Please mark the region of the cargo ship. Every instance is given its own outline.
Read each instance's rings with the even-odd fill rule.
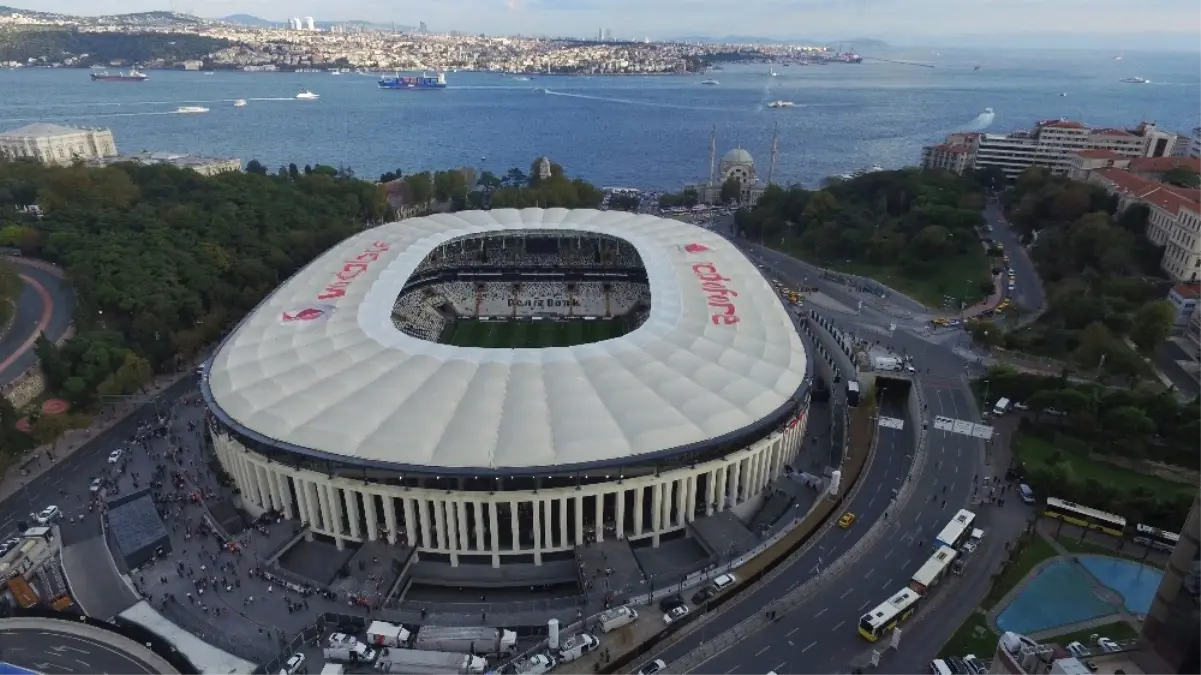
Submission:
[[[107,71],[96,72],[89,74],[92,81],[111,81],[140,82],[149,79],[147,75],[135,69],[125,73],[110,73]]]
[[[381,77],[377,83],[378,89],[395,90],[426,90],[445,89],[447,85],[445,73],[438,73],[435,77],[424,73],[419,76],[403,76]]]

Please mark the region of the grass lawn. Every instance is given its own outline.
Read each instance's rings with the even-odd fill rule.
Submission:
[[[1151,475],[1139,473],[1105,462],[1094,460],[1082,453],[1071,449],[1072,444],[1057,445],[1043,439],[1026,435],[1018,435],[1013,446],[1015,453],[1028,469],[1035,467],[1046,467],[1052,464],[1054,459],[1059,458],[1068,465],[1074,478],[1080,481],[1093,479],[1109,491],[1124,493],[1140,485],[1153,494],[1181,493],[1191,496],[1197,487],[1171,481]]]
[[[1048,643],[1053,642],[1064,645],[1077,641],[1087,645],[1091,644],[1090,637],[1094,634],[1117,641],[1131,639],[1138,636],[1138,631],[1128,623],[1123,620],[1110,623],[1083,630],[1058,635],[1042,639],[1040,643]]]
[[[1012,589],[1042,562],[1057,555],[1051,544],[1042,537],[1035,535],[1024,535],[1017,544],[1019,552],[1005,566],[980,606],[985,609],[991,609]]]
[[[965,622],[948,640],[939,651],[938,657],[943,658],[951,656],[957,656],[961,657],[972,654],[986,660],[990,659],[995,650],[999,636],[988,624],[986,616],[978,610],[972,614]]]
[[[917,277],[899,265],[877,265],[825,259],[819,260],[790,241],[778,249],[790,255],[831,270],[866,277],[897,290],[932,308],[942,309],[944,296],[965,297],[968,307],[986,298],[980,291],[980,282],[991,279],[991,263],[982,248],[972,247],[971,252],[957,257],[940,260],[928,276]]]

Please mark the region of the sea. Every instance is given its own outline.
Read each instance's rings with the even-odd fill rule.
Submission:
[[[1144,120],[1185,134],[1201,124],[1201,61],[1197,54],[890,49],[866,55],[864,63],[802,66],[755,64],[728,65],[703,75],[633,76],[532,76],[527,81],[500,74],[449,73],[446,90],[413,92],[378,90],[373,76],[355,74],[150,71],[145,83],[91,82],[86,69],[0,69],[0,131],[38,122],[112,128],[121,153],[151,151],[258,160],[270,167],[321,163],[350,168],[365,178],[398,169],[407,172],[467,166],[500,173],[512,167],[528,168],[536,157],[547,156],[573,174],[599,185],[674,191],[708,176],[710,134],[716,137],[717,156],[739,146],[753,155],[760,178],[768,178],[773,136],[778,136],[774,181],[815,186],[825,177],[874,166],[898,168],[919,163],[921,148],[957,131],[1008,132],[1027,129],[1039,120],[1069,118],[1098,127],[1130,128]],[[208,113],[180,114],[179,106],[204,106]],[[307,89],[321,96],[318,100],[296,100],[296,94]],[[1149,84],[1123,84],[1123,77],[1149,78]],[[769,108],[777,100],[794,102],[794,107]]]

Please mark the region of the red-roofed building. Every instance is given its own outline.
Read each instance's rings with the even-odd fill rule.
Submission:
[[[1177,140],[1176,134],[1159,130],[1153,123],[1143,122],[1134,130],[1107,128],[1095,130],[1080,122],[1067,120],[1047,120],[1037,123],[1030,131],[1007,134],[957,134],[960,138],[949,137],[943,145],[923,148],[923,167],[947,168],[963,165],[963,170],[988,167],[1000,168],[1011,180],[1030,166],[1043,166],[1056,175],[1072,175],[1073,169],[1084,172],[1099,168],[1112,167],[1124,168],[1121,161],[1144,157],[1160,157],[1170,155]],[[965,143],[970,147],[970,156],[965,166],[961,161],[962,151],[956,150],[954,156],[946,154],[947,149]],[[1091,154],[1094,150],[1113,154]],[[1091,153],[1078,158],[1080,152]]]
[[[1146,235],[1151,242],[1166,249],[1160,266],[1171,279],[1183,282],[1195,282],[1201,279],[1201,191],[1175,187],[1143,177],[1124,169],[1110,167],[1088,171],[1087,182],[1098,185],[1120,198],[1119,210],[1123,210],[1133,204],[1145,204],[1150,210]]]
[[[1201,158],[1172,156],[1164,157],[1143,157],[1130,160],[1128,168],[1131,172],[1153,179],[1160,180],[1164,174],[1176,169],[1182,169],[1201,174]]]

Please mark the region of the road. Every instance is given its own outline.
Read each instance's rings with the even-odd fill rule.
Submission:
[[[1014,270],[1016,277],[1015,290],[1009,296],[1018,306],[1035,315],[1040,314],[1045,308],[1045,293],[1033,263],[1024,247],[1019,242],[1016,234],[1005,218],[998,203],[990,201],[984,212],[985,220],[992,229],[988,236],[1004,246],[1005,253],[1010,257],[1010,267]]]
[[[74,297],[68,285],[62,278],[32,261],[9,257],[7,261],[13,265],[25,284],[17,301],[16,312],[12,326],[0,339],[0,387],[5,386],[32,366],[36,361],[33,348],[37,338],[43,331],[52,342],[60,339],[69,327],[74,306]]]
[[[51,619],[19,618],[0,620],[0,655],[8,663],[48,675],[73,675],[79,673],[114,673],[132,674],[178,673],[166,661],[138,643],[95,626]]]

